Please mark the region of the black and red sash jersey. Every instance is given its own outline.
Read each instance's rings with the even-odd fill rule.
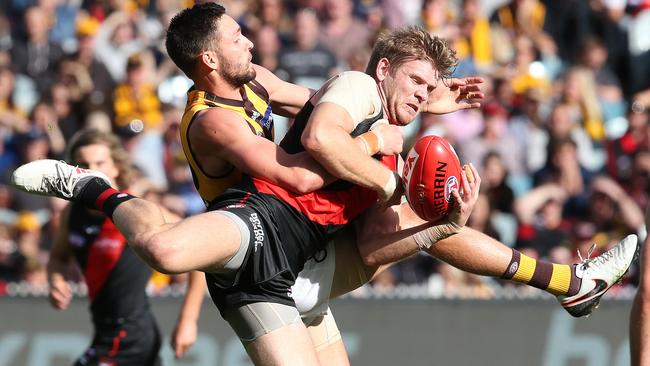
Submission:
[[[249,205],[259,208],[260,215],[279,231],[278,237],[282,238],[283,228],[294,233],[283,237],[299,237],[303,239],[292,243],[290,248],[284,250],[293,269],[300,270],[307,259],[323,248],[329,239],[345,225],[352,221],[377,202],[377,193],[373,190],[353,184],[347,181],[339,180],[319,190],[305,194],[298,194],[261,179],[244,175],[242,181],[232,187],[225,190],[209,208],[213,209],[241,205]],[[293,153],[304,151],[301,141],[301,136],[307,121],[314,107],[311,103],[306,103],[299,113],[280,145],[286,152]],[[382,112],[377,115],[360,123],[351,134],[354,138],[369,130],[373,123],[382,118]],[[397,158],[393,156],[375,156],[390,169],[395,170],[397,165]],[[301,231],[300,235],[295,235],[295,231]],[[285,221],[290,221],[288,226]]]
[[[70,215],[68,241],[83,272],[88,289],[88,294],[91,302],[90,307],[93,319],[104,319],[129,318],[135,316],[148,309],[149,305],[145,290],[152,271],[128,246],[125,239],[112,222],[102,213],[89,210],[77,204],[73,204]]]

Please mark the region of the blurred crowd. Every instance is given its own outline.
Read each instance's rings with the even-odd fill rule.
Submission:
[[[468,224],[531,256],[559,263],[573,263],[608,249],[630,232],[644,236],[643,211],[650,201],[650,0],[285,0],[226,0],[222,3],[255,45],[253,59],[283,79],[314,88],[341,70],[364,70],[375,38],[383,30],[416,24],[449,40],[460,60],[454,76],[480,75],[485,78],[483,108],[444,115],[424,115],[404,132],[410,145],[425,134],[439,134],[451,141],[463,162],[474,162],[484,180],[480,200]],[[66,159],[66,143],[74,133],[85,126],[116,133],[127,148],[138,171],[137,191],[182,216],[191,215],[204,209],[180,147],[178,128],[190,82],[173,64],[164,51],[165,26],[178,10],[193,4],[193,0],[5,0],[0,4],[0,296],[11,293],[12,283],[20,282],[38,287],[47,285],[45,267],[53,235],[57,232],[64,201],[21,193],[10,187],[9,178],[16,165],[42,158]],[[399,284],[420,285],[435,293],[490,297],[501,283],[467,274],[422,254],[394,266],[374,282],[373,287],[390,290]],[[151,293],[159,293],[185,281],[184,276],[169,277],[155,272],[150,284]],[[276,118],[276,134],[280,139],[290,121]],[[635,285],[634,268],[628,282]]]

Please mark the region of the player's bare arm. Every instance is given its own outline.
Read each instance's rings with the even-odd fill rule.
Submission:
[[[50,289],[49,292],[49,300],[51,305],[58,310],[65,310],[68,306],[72,298],[72,291],[64,275],[67,268],[71,265],[72,259],[72,251],[69,245],[68,238],[68,222],[70,214],[70,204],[62,212],[61,224],[60,228],[56,235],[55,239],[50,251],[50,257],[47,266],[48,281]]]
[[[207,173],[218,175],[226,173],[233,166],[246,174],[264,179],[277,184],[298,193],[310,192],[323,186],[328,175],[325,170],[309,157],[308,153],[288,154],[273,142],[252,133],[247,123],[237,114],[222,108],[213,108],[205,111],[198,115],[189,130],[192,146],[202,167]]]
[[[324,102],[316,106],[309,120],[302,137],[303,146],[327,171],[341,179],[375,190],[380,193],[383,202],[390,198],[394,190],[387,192],[386,188],[387,184],[394,176],[392,172],[376,160],[367,155],[354,144],[353,139],[350,135],[354,127],[352,116],[342,107],[330,102]],[[396,146],[402,145],[400,141]]]

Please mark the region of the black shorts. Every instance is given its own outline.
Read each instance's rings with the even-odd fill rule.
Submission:
[[[100,365],[113,366],[155,366],[162,365],[158,354],[161,347],[161,335],[153,315],[150,311],[146,311],[140,316],[130,319],[98,320],[94,321],[95,334],[91,345],[76,362],[74,366],[95,366]]]
[[[249,234],[248,248],[242,265],[233,276],[211,273],[206,273],[206,281],[213,301],[223,317],[229,311],[251,303],[262,302],[272,302],[291,306],[295,306],[291,292],[292,285],[307,259],[323,248],[326,242],[325,230],[276,198],[263,197],[259,194],[254,194],[244,203],[240,202],[229,204],[223,201],[218,205],[212,206],[210,210],[228,211],[240,219],[240,226],[247,229]]]

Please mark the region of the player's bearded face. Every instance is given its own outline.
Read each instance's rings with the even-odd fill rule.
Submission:
[[[227,56],[221,56],[219,61],[222,66],[220,72],[222,77],[231,84],[238,86],[243,85],[255,79],[256,75],[256,72],[250,61],[250,53],[248,53],[245,60],[239,62]]]

